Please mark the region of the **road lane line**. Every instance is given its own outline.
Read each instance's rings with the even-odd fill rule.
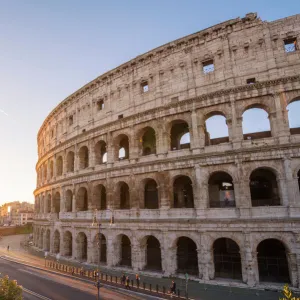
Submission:
[[[23,287],[22,288],[24,292],[34,296],[40,299],[47,300],[53,300],[44,296],[34,292]]]

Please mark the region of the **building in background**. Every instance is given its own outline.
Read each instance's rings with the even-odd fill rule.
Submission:
[[[16,201],[12,202],[3,204],[0,208],[0,224],[5,225],[3,224],[16,225],[23,225],[28,223],[32,223],[34,208],[34,204],[27,202],[23,202]]]

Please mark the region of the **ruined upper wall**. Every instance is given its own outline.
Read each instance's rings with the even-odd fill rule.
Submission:
[[[253,12],[243,17],[227,21],[164,45],[137,57],[130,61],[102,75],[83,87],[59,104],[48,116],[41,127],[38,134],[39,157],[59,143],[67,140],[83,132],[110,122],[116,121],[120,116],[127,117],[147,110],[166,105],[174,101],[180,101],[219,90],[228,89],[247,84],[247,79],[254,78],[258,81],[262,81],[296,75],[299,68],[299,53],[286,53],[284,47],[284,39],[292,37],[300,37],[300,14],[272,22],[262,22]],[[203,63],[213,61],[215,71],[205,74],[203,70]],[[148,91],[144,92],[143,87],[147,83]],[[104,109],[99,109],[103,100]]]

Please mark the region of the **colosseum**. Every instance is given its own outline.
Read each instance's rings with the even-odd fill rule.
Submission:
[[[59,254],[63,259],[96,265],[99,259],[103,268],[160,276],[183,277],[186,272],[194,280],[213,283],[223,279],[227,282],[238,282],[242,285],[256,286],[268,283],[289,282],[292,287],[300,288],[300,124],[292,126],[289,118],[295,104],[300,104],[300,14],[270,22],[263,21],[253,12],[244,17],[232,19],[166,44],[139,56],[100,76],[84,86],[64,100],[47,116],[38,133],[37,187],[35,191],[34,246],[53,255]],[[268,126],[267,130],[252,132],[246,124],[256,124],[263,119]],[[95,218],[101,223],[101,235],[92,223]],[[250,111],[261,114],[246,122]],[[218,131],[226,133],[215,137]],[[209,126],[216,119],[217,125]]]

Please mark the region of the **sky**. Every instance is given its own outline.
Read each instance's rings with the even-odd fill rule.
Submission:
[[[257,12],[262,19],[269,21],[300,13],[300,0],[290,0],[287,4],[278,0],[257,0],[247,1],[235,0],[205,1],[154,0],[150,1],[130,0],[113,0],[109,1],[75,0],[0,0],[0,131],[1,137],[0,160],[0,181],[1,191],[0,204],[12,201],[34,201],[33,193],[36,183],[35,165],[37,161],[37,133],[43,121],[52,109],[65,98],[88,82],[107,71],[143,53],[170,41],[201,30],[232,18],[242,17],[249,12]],[[221,123],[213,128],[223,128]]]

